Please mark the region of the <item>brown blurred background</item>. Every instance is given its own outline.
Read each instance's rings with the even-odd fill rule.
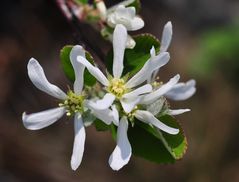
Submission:
[[[145,28],[140,32],[150,32],[160,39],[164,24],[168,21],[172,20],[174,33],[172,43],[170,48],[171,60],[160,72],[160,77],[165,81],[177,73],[181,74],[182,82],[194,77],[197,81],[197,94],[188,100],[171,104],[175,108],[192,108],[191,112],[178,117],[184,127],[189,143],[188,150],[184,158],[172,165],[158,165],[140,158],[132,157],[128,165],[118,172],[113,172],[108,165],[108,158],[114,148],[115,144],[108,132],[96,132],[94,127],[88,127],[85,151],[82,164],[75,173],[70,169],[70,158],[72,150],[73,137],[73,123],[65,117],[50,127],[37,131],[30,131],[24,128],[21,119],[22,111],[35,112],[57,106],[57,101],[34,87],[27,76],[26,66],[30,57],[37,58],[43,67],[50,82],[54,83],[66,91],[69,83],[66,79],[59,63],[59,51],[65,44],[76,44],[83,39],[78,37],[81,33],[77,32],[65,18],[56,5],[54,0],[36,0],[32,1],[22,0],[1,0],[0,5],[0,105],[0,181],[7,182],[36,181],[82,181],[87,182],[95,181],[104,182],[119,181],[186,182],[239,182],[239,94],[239,38],[239,2],[235,0],[142,0],[142,9],[141,13],[146,23]],[[107,1],[108,5],[117,1]],[[100,42],[92,40],[96,44],[100,44]]]

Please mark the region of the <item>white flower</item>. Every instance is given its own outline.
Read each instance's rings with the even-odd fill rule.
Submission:
[[[122,25],[118,24],[116,27],[113,34],[113,49],[114,53],[113,62],[113,78],[109,77],[108,79],[100,70],[100,69],[94,66],[88,61],[83,57],[80,56],[76,59],[85,66],[86,66],[90,73],[101,83],[105,86],[108,93],[106,95],[102,100],[96,103],[92,102],[88,103],[91,107],[105,109],[112,105],[115,99],[119,100],[125,112],[127,113],[131,112],[133,108],[137,105],[142,95],[148,93],[152,91],[152,87],[150,84],[146,84],[141,87],[134,89],[141,84],[151,75],[154,70],[159,68],[163,66],[168,62],[170,58],[169,54],[165,52],[151,58],[147,61],[140,71],[127,81],[121,77],[123,72],[123,62],[125,47],[126,47],[127,33],[126,28]],[[155,51],[153,47],[151,51]]]
[[[122,107],[124,111],[122,116],[120,122],[115,124],[118,126],[117,135],[117,145],[112,154],[109,160],[109,163],[112,169],[118,170],[128,163],[132,153],[132,149],[127,136],[128,122],[127,118],[132,116],[135,117],[141,121],[152,125],[168,133],[173,134],[177,134],[180,130],[173,128],[167,126],[161,122],[156,118],[150,112],[137,109],[136,105],[140,104],[143,97],[144,99],[144,95],[152,91],[152,87],[150,84],[146,84],[135,89],[138,86],[144,82],[151,75],[154,70],[159,68],[165,65],[169,61],[170,57],[168,53],[164,52],[156,56],[152,56],[145,64],[139,72],[135,74],[132,78],[127,81],[121,78],[123,70],[123,62],[125,46],[126,45],[127,33],[126,28],[122,25],[117,25],[114,31],[113,38],[113,49],[114,53],[113,62],[113,78],[108,79],[104,75],[100,70],[89,63],[85,58],[81,57],[77,58],[80,63],[84,64],[92,75],[100,82],[106,87],[107,93],[102,100],[99,100],[95,102],[92,101],[88,103],[91,107],[105,109],[112,105],[115,100],[120,102]],[[151,50],[151,54],[155,54],[155,50],[153,47]]]
[[[85,129],[83,120],[82,115],[86,108],[89,101],[85,100],[82,92],[84,79],[84,69],[86,68],[75,59],[79,56],[85,58],[85,52],[81,46],[74,46],[70,54],[70,59],[74,69],[75,74],[74,91],[70,91],[66,94],[58,87],[48,82],[43,70],[38,61],[33,58],[30,59],[27,66],[29,78],[36,87],[42,91],[62,101],[59,105],[59,107],[36,113],[30,114],[23,113],[22,118],[24,126],[28,129],[32,130],[36,130],[41,129],[50,125],[54,123],[66,113],[68,117],[69,116],[74,115],[74,124],[75,136],[74,140],[73,151],[71,159],[71,166],[73,170],[77,169],[81,163],[84,150],[85,140]],[[117,115],[115,118],[115,113],[108,109],[98,111],[98,109],[90,108],[95,116],[102,120],[107,124],[110,124],[113,120],[117,120]]]
[[[136,16],[136,12],[135,7],[126,7],[123,5],[119,5],[115,10],[107,15],[107,22],[109,26],[113,28],[116,27],[117,24],[121,24],[125,26],[128,31],[133,31],[141,29],[144,25],[144,21],[138,16]]]
[[[140,29],[144,27],[144,21],[140,17],[136,15],[136,12],[135,7],[126,7],[123,5],[119,5],[112,11],[108,13],[107,18],[107,23],[110,27],[115,28],[117,24],[121,24],[125,26],[128,31],[135,31]],[[133,38],[129,35],[127,36],[127,40],[126,47],[129,48],[134,48],[135,44],[136,44]],[[111,39],[111,37],[108,38]]]

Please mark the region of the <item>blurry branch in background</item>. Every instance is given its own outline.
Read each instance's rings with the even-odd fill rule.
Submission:
[[[86,17],[87,14],[97,15],[99,13],[96,9],[92,9],[92,7],[88,5],[86,0],[86,4],[79,3],[85,1],[81,0],[83,1],[65,0],[55,0],[56,3],[59,8],[66,19],[70,24],[75,32],[75,39],[77,44],[85,44],[85,45],[90,52],[94,52],[99,59],[97,59],[97,63],[101,65],[102,67],[102,61],[105,59],[106,53],[103,48],[109,47],[110,44],[101,37],[100,32],[100,21],[98,24],[92,23],[93,24],[85,23],[84,20],[89,17]]]

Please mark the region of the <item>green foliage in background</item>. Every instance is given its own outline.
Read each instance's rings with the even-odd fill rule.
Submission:
[[[239,87],[237,79],[239,72],[239,25],[231,25],[229,26],[218,29],[219,28],[205,32],[199,39],[200,40],[199,47],[196,53],[190,61],[192,65],[191,66],[192,73],[203,78],[211,78],[216,71],[220,71],[227,79],[231,81]]]

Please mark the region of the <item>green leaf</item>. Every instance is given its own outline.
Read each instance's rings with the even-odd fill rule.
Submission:
[[[186,151],[187,147],[187,142],[181,127],[174,118],[168,115],[161,116],[159,120],[168,125],[172,127],[179,128],[180,130],[179,134],[175,135],[171,135],[161,131],[147,124],[145,124],[137,120],[135,122],[135,127],[129,127],[128,135],[130,142],[132,146],[133,154],[135,155],[157,163],[172,163],[181,158],[182,158]]]
[[[117,129],[115,125],[113,124],[111,124],[111,132],[112,136],[115,141],[117,140]]]
[[[109,125],[107,125],[102,121],[98,119],[97,118],[94,122],[95,127],[97,131],[105,131],[111,129],[111,126]]]
[[[71,50],[73,46],[71,45],[67,45],[62,48],[60,52],[60,58],[63,69],[65,74],[66,74],[67,78],[73,82],[75,80],[75,76],[74,71],[72,65],[70,61],[70,57],[69,57]],[[95,84],[96,83],[96,79],[89,73],[87,69],[85,69],[84,74],[84,84],[91,86]],[[94,59],[93,58],[90,54],[87,50],[85,55],[87,60],[91,62],[92,63],[94,63]]]
[[[145,63],[150,57],[150,49],[154,46],[157,52],[159,51],[160,44],[159,40],[152,35],[150,34],[141,34],[133,37],[136,43],[136,46],[132,49],[127,49],[125,50],[124,61],[124,72],[123,74],[130,72],[130,76],[134,75],[134,74],[142,68]],[[108,71],[112,74],[113,56],[113,52],[114,51],[110,50],[106,58],[107,66]]]
[[[129,4],[125,6],[130,7],[131,6],[135,7],[137,13],[138,12],[139,12],[141,8],[141,5],[140,0],[130,0],[133,1]]]
[[[102,37],[103,37],[107,40],[110,40],[111,35],[112,36],[114,29],[110,27],[107,25],[105,26],[103,26],[105,27],[101,29],[101,33]]]
[[[88,4],[88,0],[75,0],[76,3],[83,4]]]

